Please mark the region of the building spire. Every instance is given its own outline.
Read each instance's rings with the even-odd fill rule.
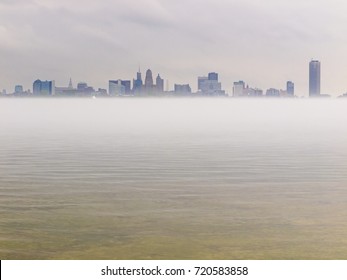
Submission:
[[[71,76],[70,78],[68,88],[71,89],[73,88]]]

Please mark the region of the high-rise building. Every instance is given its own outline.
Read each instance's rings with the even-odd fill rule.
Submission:
[[[125,94],[127,95],[131,94],[131,81],[129,80],[122,80],[121,83],[125,88]]]
[[[212,72],[208,74],[208,80],[213,80],[218,81],[218,73]]]
[[[14,93],[23,93],[23,86],[21,85],[16,85],[15,88]]]
[[[246,89],[244,81],[237,81],[239,82],[234,82],[233,89],[233,96],[236,97],[240,97],[245,95],[245,89]]]
[[[202,76],[203,77],[198,77],[198,90],[202,91],[203,86],[204,82],[208,80],[208,77]]]
[[[191,88],[189,84],[175,84],[174,86],[174,90],[175,94],[180,94],[187,95],[191,93]]]
[[[122,80],[110,80],[109,83],[109,95],[114,96],[120,96],[125,95],[126,91],[126,87],[122,84]]]
[[[238,81],[233,83],[233,97],[259,97],[263,96],[263,92],[261,89],[257,88],[252,88],[247,85],[246,85],[244,81]]]
[[[209,73],[207,78],[205,77],[198,77],[198,90],[200,90],[202,95],[210,95],[212,96],[225,95],[225,91],[221,89],[221,84],[222,83],[218,82],[218,74],[214,72],[210,72],[212,73]]]
[[[273,97],[279,97],[280,95],[280,91],[279,89],[271,88],[266,91],[266,96]]]
[[[214,79],[207,79],[209,80],[205,80],[201,85],[201,90],[204,95],[224,95],[225,93],[221,88],[221,83]]]
[[[156,89],[157,93],[163,93],[164,91],[164,80],[160,77],[159,73],[156,79]]]
[[[136,79],[133,79],[133,93],[136,95],[140,94],[142,89],[143,83],[141,75],[140,68],[138,72],[137,71],[137,75]]]
[[[54,95],[55,93],[55,82],[53,81],[47,81],[35,80],[33,84],[33,93],[34,95],[43,96]]]
[[[79,82],[77,85],[77,90],[76,92],[77,96],[90,96],[94,94],[95,92],[94,88],[90,86],[85,82]]]
[[[84,91],[87,87],[88,89],[88,84],[84,82],[79,82],[77,85],[77,90],[80,91]]]
[[[321,66],[319,61],[315,60],[311,60],[311,61],[309,64],[309,96],[312,97],[320,96],[320,82],[321,78],[320,73]]]
[[[147,94],[152,93],[153,89],[153,79],[152,72],[149,68],[146,72],[145,83],[145,89]]]
[[[120,80],[110,80],[109,83],[109,94],[112,95],[130,95],[131,93],[131,81],[129,80],[124,80],[118,79]],[[122,90],[119,90],[119,85],[123,86]]]
[[[294,83],[291,81],[287,81],[286,91],[289,96],[294,96]]]

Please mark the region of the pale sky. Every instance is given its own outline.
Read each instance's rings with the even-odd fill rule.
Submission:
[[[97,88],[108,88],[108,79],[134,79],[140,64],[144,80],[145,71],[150,67],[155,77],[159,72],[161,77],[169,80],[170,89],[176,83],[189,83],[194,91],[197,87],[197,76],[202,76],[210,72],[218,72],[223,89],[231,94],[234,81],[243,80],[251,86],[265,90],[271,87],[284,89],[287,80],[291,80],[295,83],[297,96],[308,96],[308,63],[313,58],[321,61],[321,92],[337,96],[347,91],[347,1],[341,0],[150,0],[0,0],[0,89],[6,88],[8,92],[12,92],[16,83],[32,90],[32,82],[38,78],[44,80],[55,80],[57,86],[67,86],[70,76],[75,84],[82,80]]]

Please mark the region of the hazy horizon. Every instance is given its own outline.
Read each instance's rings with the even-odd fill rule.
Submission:
[[[218,72],[223,87],[230,95],[234,81],[243,80],[252,87],[257,87],[265,90],[272,87],[284,90],[286,81],[290,80],[294,82],[296,96],[308,96],[308,64],[311,59],[316,59],[322,62],[322,93],[337,96],[347,91],[345,79],[347,68],[345,51],[347,22],[344,12],[347,4],[341,0],[323,1],[305,0],[264,1],[236,0],[202,1],[188,0],[183,3],[167,0],[119,1],[103,1],[31,0],[0,0],[0,33],[1,37],[0,50],[2,57],[0,61],[0,88],[11,92],[16,84],[22,84],[25,89],[31,88],[35,79],[55,80],[57,86],[67,86],[70,76],[74,83],[84,81],[96,88],[107,88],[108,80],[117,79],[134,79],[140,66],[144,77],[146,69],[151,68],[155,77],[159,72],[161,77],[169,81],[170,90],[174,83],[189,83],[195,92],[197,85],[197,77],[205,75],[209,72]]]

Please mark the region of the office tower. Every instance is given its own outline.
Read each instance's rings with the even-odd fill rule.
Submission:
[[[212,96],[225,95],[225,91],[221,89],[221,84],[222,83],[218,82],[218,74],[214,72],[212,72],[208,74],[208,78],[206,80],[205,77],[198,77],[198,87],[201,91],[202,95],[210,95]]]
[[[163,93],[164,91],[164,80],[160,77],[159,73],[156,79],[156,91],[159,93]]]
[[[189,84],[175,84],[174,87],[175,94],[180,94],[187,95],[191,93],[191,88]]]
[[[287,83],[286,90],[288,95],[290,96],[294,96],[294,83],[291,81],[287,81]]]
[[[320,79],[321,79],[320,75],[320,71],[321,65],[320,67],[320,62],[316,60],[311,60],[311,61],[309,64],[309,96],[312,97],[320,96]]]
[[[109,95],[114,96],[120,96],[125,95],[126,89],[126,87],[122,84],[122,80],[110,80],[109,83]]]
[[[129,80],[123,80],[120,79],[116,80],[110,80],[109,83],[109,94],[112,95],[130,95],[131,93],[131,81]],[[121,87],[118,86],[123,86]]]
[[[77,89],[76,94],[79,96],[90,96],[94,94],[95,92],[94,88],[90,86],[88,86],[88,84],[84,82],[79,82],[77,85]]]
[[[33,93],[34,95],[43,96],[54,95],[55,93],[55,85],[54,81],[46,81],[36,80],[33,84]]]
[[[146,94],[150,94],[153,93],[153,86],[154,88],[153,79],[152,72],[149,68],[146,72],[145,81],[145,86],[144,84],[145,92]]]
[[[203,77],[198,77],[198,90],[202,91],[203,86],[204,82],[208,80],[208,77],[202,76]]]
[[[233,96],[236,97],[240,97],[245,95],[245,89],[246,89],[244,81],[237,81],[239,82],[234,82],[233,89]]]
[[[271,88],[266,91],[266,96],[273,97],[279,97],[280,95],[280,90],[273,88]]]
[[[136,79],[133,79],[133,93],[136,94],[140,94],[142,89],[143,83],[141,75],[140,68],[138,72],[137,71],[137,75]]]
[[[214,72],[212,72],[208,74],[208,80],[213,80],[218,81],[218,74]]]
[[[77,90],[82,91],[84,91],[87,87],[88,89],[88,84],[84,82],[79,82],[77,85]]]
[[[153,81],[152,72],[149,68],[146,72],[145,83],[145,87],[148,88],[152,88],[153,86]]]
[[[21,85],[16,85],[15,88],[14,93],[23,93],[23,86]]]

